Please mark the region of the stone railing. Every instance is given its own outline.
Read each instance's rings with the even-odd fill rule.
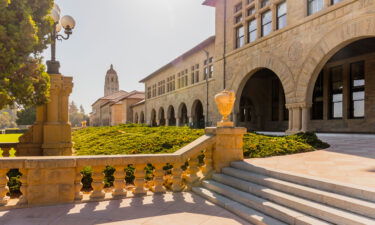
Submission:
[[[0,208],[25,207],[26,206],[91,201],[128,197],[150,193],[162,193],[166,191],[172,191],[176,192],[188,190],[193,186],[199,185],[201,180],[208,178],[213,170],[220,171],[223,167],[228,166],[231,161],[243,159],[242,148],[242,140],[245,128],[212,128],[206,130],[206,134],[174,153],[166,154],[96,156],[72,156],[50,157],[20,157],[0,158]],[[16,169],[22,174],[19,179],[21,183],[20,192],[20,197],[9,197],[8,179],[7,172]],[[92,173],[91,190],[82,190],[82,170],[86,167],[91,167]],[[104,171],[108,165],[115,169],[113,187],[104,189]],[[135,175],[132,183],[126,183],[127,169],[130,165]]]
[[[13,149],[15,152],[17,149],[17,147],[18,143],[0,143],[0,149],[2,152],[2,154],[0,154],[0,158],[1,156],[5,157],[9,157],[11,155],[10,152]]]

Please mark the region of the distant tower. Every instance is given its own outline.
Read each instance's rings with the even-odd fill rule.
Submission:
[[[110,68],[107,72],[105,79],[104,96],[107,96],[119,91],[119,83],[117,73],[113,68],[113,65],[111,64]]]

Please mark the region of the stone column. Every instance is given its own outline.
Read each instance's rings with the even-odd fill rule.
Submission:
[[[213,165],[213,169],[219,174],[223,168],[230,166],[230,163],[234,161],[239,161],[244,159],[243,152],[243,136],[246,132],[246,128],[232,127],[219,127],[215,128],[206,128],[206,134],[216,134],[216,144],[214,149],[212,153]]]
[[[177,127],[181,126],[180,122],[181,124],[180,118],[177,117],[176,120],[176,125]]]
[[[308,130],[308,124],[310,120],[310,112],[311,106],[309,105],[305,105],[307,106],[302,107],[302,120],[301,131],[303,132],[307,132]]]
[[[68,121],[68,112],[69,96],[72,90],[73,85],[71,77],[65,77],[59,74],[50,74],[51,80],[50,101],[47,105],[47,120],[43,127],[43,143],[42,148],[44,156],[51,156],[72,155],[71,130],[70,125]]]
[[[299,107],[293,107],[293,126],[292,131],[296,133],[300,131],[301,129],[301,108]]]
[[[189,117],[188,118],[188,126],[190,126],[193,122],[193,117],[191,116]]]

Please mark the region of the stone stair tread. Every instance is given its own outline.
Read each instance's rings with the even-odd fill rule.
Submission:
[[[344,196],[344,195],[326,191],[302,185],[259,174],[230,167],[226,167],[228,168],[223,168],[222,173],[236,178],[266,186],[280,191],[289,193],[300,197],[307,198],[313,201],[319,202],[330,205],[336,207],[341,208],[373,218],[375,218],[375,203],[352,197]],[[349,204],[351,207],[347,208]],[[261,183],[263,182],[267,184]]]
[[[290,194],[285,193],[260,185],[256,184],[236,178],[223,174],[214,174],[213,179],[217,181],[226,185],[232,186],[233,189],[238,188],[243,191],[245,191],[270,200],[271,201],[302,212],[334,223],[354,224],[358,223],[365,224],[375,224],[375,220],[370,219],[370,218],[346,211],[329,206],[309,200],[304,199]]]
[[[231,163],[231,167],[259,174],[266,175],[271,177],[275,177],[282,180],[300,184],[306,186],[317,188],[331,192],[338,193],[344,195],[349,196],[367,201],[374,202],[375,204],[375,188],[368,187],[350,184],[340,182],[312,176],[301,174],[293,173],[295,172],[277,170],[273,168],[255,166],[249,163],[242,161],[235,161]]]
[[[289,224],[331,224],[321,220],[297,211],[273,202],[267,200],[246,192],[241,191],[224,184],[217,182],[213,180],[207,180],[202,183],[204,187],[227,197],[233,200],[241,203],[247,206],[255,209]]]
[[[193,187],[192,190],[195,193],[199,195],[232,212],[244,219],[253,224],[263,224],[282,225],[286,225],[284,223],[264,214],[258,211],[243,205],[230,199],[223,196],[217,193],[202,187]]]

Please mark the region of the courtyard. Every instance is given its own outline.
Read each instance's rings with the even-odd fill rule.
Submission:
[[[84,225],[99,224],[160,225],[165,224],[186,225],[190,224],[215,225],[250,224],[244,220],[223,208],[214,204],[191,192],[182,193],[150,194],[144,197],[138,197],[107,201],[70,204],[9,210],[0,212],[0,224],[8,225],[61,224],[67,225],[72,224],[80,224]],[[375,143],[374,135],[348,134],[317,134],[321,138],[332,146],[328,149],[291,155],[254,159],[247,159],[246,162],[258,167],[275,169],[312,177],[316,179],[328,180],[332,182],[344,183],[347,185],[375,191],[375,151],[373,147]],[[275,135],[281,133],[271,133]]]

